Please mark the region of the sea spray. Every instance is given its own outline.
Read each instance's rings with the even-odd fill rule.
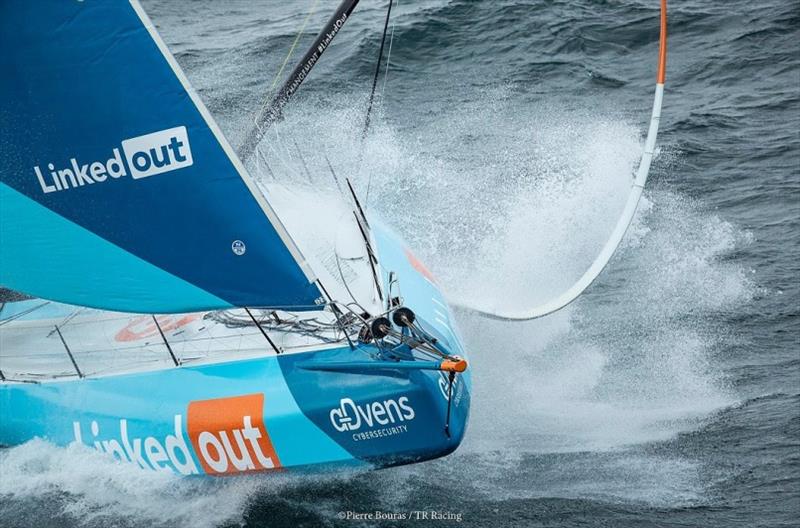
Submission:
[[[457,311],[476,377],[469,435],[447,470],[457,481],[469,480],[491,496],[546,496],[554,489],[565,496],[617,496],[658,504],[695,503],[705,494],[695,461],[641,453],[639,448],[701,427],[714,413],[738,402],[711,358],[724,334],[710,319],[715,312],[750,300],[754,289],[743,269],[724,260],[731,251],[748,243],[749,236],[691,200],[659,185],[659,178],[674,159],[656,158],[653,180],[617,256],[584,297],[565,310],[541,320],[524,323],[504,323]],[[521,110],[502,89],[473,104],[443,112],[428,121],[418,118],[410,130],[397,128],[385,114],[367,140],[364,166],[359,169],[347,154],[360,145],[356,127],[317,138],[339,174],[350,174],[361,193],[371,181],[370,208],[399,229],[447,290],[520,306],[536,304],[565,289],[584,272],[604,243],[624,205],[642,147],[641,126],[595,111],[532,105]],[[356,112],[351,95],[323,108],[310,103],[280,133],[297,135],[312,119],[329,131],[328,122],[348,123]],[[443,468],[438,463],[395,472],[438,480]],[[507,476],[530,465],[532,456],[549,480],[528,471],[521,482]],[[554,463],[563,474],[563,485],[553,486]],[[325,171],[316,171],[320,186],[332,185]],[[283,156],[273,162],[291,166],[296,161]],[[558,463],[546,457],[561,452]]]

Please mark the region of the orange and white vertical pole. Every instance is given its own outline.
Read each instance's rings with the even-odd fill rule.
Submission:
[[[667,4],[666,0],[660,0],[660,31],[658,65],[657,80],[653,107],[650,124],[645,142],[644,152],[640,162],[634,182],[634,186],[643,189],[647,178],[655,149],[655,145],[660,121],[665,79],[667,51]]]
[[[487,316],[503,320],[529,320],[545,316],[563,308],[572,302],[588,288],[599,275],[608,263],[622,240],[636,212],[648,175],[655,149],[656,139],[658,132],[664,89],[667,51],[667,0],[660,0],[660,33],[657,78],[654,101],[650,122],[641,159],[624,209],[608,239],[589,268],[584,273],[570,288],[557,297],[532,308],[510,311],[500,311],[495,307],[485,309],[468,306],[472,310],[477,311]]]
[[[663,87],[665,80],[665,75],[667,52],[667,13],[666,0],[661,0],[660,29],[659,54],[659,62],[657,79],[657,83]]]

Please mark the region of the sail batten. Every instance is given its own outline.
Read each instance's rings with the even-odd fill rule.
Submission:
[[[258,189],[137,1],[116,0],[107,2],[4,2],[0,8],[0,65],[6,73],[0,81],[0,228],[0,284],[33,295],[68,303],[129,312],[184,312],[243,306],[319,309],[321,295],[314,273],[266,198]]]

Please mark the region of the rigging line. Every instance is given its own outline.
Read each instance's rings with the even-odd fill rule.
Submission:
[[[356,194],[350,181],[349,178],[345,178],[349,190],[356,207],[353,211],[354,216],[368,253],[368,260],[379,298],[382,303],[384,299],[378,272],[376,268],[379,262],[373,250],[370,239],[370,226]]]
[[[384,78],[382,87],[381,92],[381,100],[385,92],[386,85],[388,78],[388,74],[390,67],[391,55],[392,51],[395,28],[395,21],[393,18],[392,23],[392,28],[390,36],[389,48],[387,54],[386,65],[384,73]],[[396,0],[396,5],[399,7],[400,0]]]
[[[356,206],[358,212],[365,225],[369,228],[369,223],[362,208],[357,196],[351,183],[349,178],[346,177],[345,179],[352,198]]]
[[[372,85],[367,109],[364,127],[362,134],[361,146],[359,158],[359,173],[363,159],[363,153],[365,145],[365,141],[370,125],[371,112],[373,107],[374,97],[380,72],[381,64],[387,31],[393,3],[393,0],[389,0],[384,26],[381,39],[379,54]],[[367,187],[365,198],[365,205],[368,205],[371,183],[371,172],[368,176]]]
[[[0,321],[0,326],[4,325],[31,313],[38,309],[50,304],[50,301],[46,301],[41,304],[30,308]]]
[[[344,192],[342,188],[338,177],[326,153],[323,151],[323,155],[327,163],[329,169],[333,177],[337,187],[341,195],[344,196]]]
[[[155,315],[151,316],[161,338],[173,362],[176,367],[180,366],[180,362],[175,355]]]
[[[261,325],[256,319],[248,307],[243,308],[250,318],[257,327],[263,336],[268,342],[278,356],[281,352],[281,351],[276,345]]]
[[[367,250],[368,260],[380,302],[384,300],[378,273],[375,266],[378,264],[378,260],[374,252],[370,241],[369,234],[370,227],[360,203],[351,183],[349,178],[345,177],[345,181],[351,194],[355,207],[353,214]],[[329,166],[335,178],[338,186],[338,179],[329,161],[328,162]],[[340,268],[339,271],[347,288],[347,284]],[[354,297],[348,288],[351,297],[355,301]],[[338,255],[336,255],[337,259],[337,267],[338,265]],[[359,306],[362,310],[364,308]]]
[[[296,140],[296,139],[292,138],[293,143],[298,154],[298,156],[304,169],[306,175],[309,181],[313,187],[314,182],[304,157]]]
[[[266,171],[270,177],[273,181],[277,181],[276,177],[267,159],[265,153],[261,149],[257,149],[258,157],[257,159],[265,165]]]
[[[84,378],[84,374],[82,372],[79,368],[74,357],[61,332],[58,326],[56,324],[55,330],[60,339],[75,370],[80,378]]]
[[[61,323],[62,328],[64,326],[71,321],[76,317],[83,311],[85,310],[85,307],[79,307],[66,317],[64,319]]]
[[[337,267],[340,276],[343,284],[353,303],[361,309],[362,313],[368,313],[358,301],[351,290],[343,272],[341,265],[341,259],[334,248],[334,254]]]
[[[352,351],[356,348],[356,347],[349,335],[346,327],[342,320],[343,315],[330,295],[322,283],[319,280],[318,283],[323,294],[328,300],[328,306],[330,306],[336,320],[337,324],[344,335]]]
[[[355,217],[360,231],[364,240],[368,255],[368,260],[378,295],[381,302],[383,302],[384,298],[382,292],[379,278],[375,266],[377,259],[372,249],[368,234],[362,225],[358,220],[358,216],[355,211],[353,213]]]
[[[22,383],[39,385],[42,382],[35,380],[29,380],[17,378],[11,378],[5,377],[1,380],[4,381],[18,383]],[[18,373],[21,375],[34,376],[34,374],[28,373]],[[54,375],[53,377],[54,379],[58,377],[65,377],[63,376]]]
[[[79,307],[72,312],[61,321],[60,325],[63,327],[71,321],[81,312],[87,308],[84,307]],[[51,336],[55,333],[54,329],[47,334],[47,338]]]
[[[265,99],[260,107],[260,112],[265,110],[269,104],[278,82],[284,70],[295,50],[311,17],[312,17],[316,10],[319,0],[315,0],[311,8],[305,18],[287,54],[270,87],[270,96]],[[254,123],[258,126],[257,119],[254,119]]]
[[[378,59],[374,76],[367,109],[364,129],[362,135],[365,137],[369,129],[371,112],[373,105],[375,92],[380,71],[383,54],[385,43],[385,39],[388,29],[388,25],[393,4],[393,0],[389,0],[389,2],[380,44]]]

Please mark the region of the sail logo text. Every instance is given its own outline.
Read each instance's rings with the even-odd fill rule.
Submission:
[[[207,475],[218,475],[267,470],[282,467],[263,422],[263,394],[249,395],[189,402],[186,429],[189,439],[188,443],[182,425],[184,415],[176,414],[173,419],[174,431],[162,437],[131,435],[128,420],[120,419],[118,431],[110,433],[101,429],[97,421],[92,421],[89,428],[94,447],[121,460],[135,463],[144,469],[171,471],[184,475],[199,474],[198,464]],[[83,425],[77,421],[73,423],[74,440],[78,443],[84,443]]]
[[[70,158],[68,167],[57,169],[53,163],[48,163],[46,171],[37,165],[33,169],[43,192],[51,193],[104,182],[129,175],[135,180],[187,167],[194,164],[186,126],[181,126],[123,140],[120,148],[113,148],[111,157],[104,161],[97,161],[82,163],[75,157]]]
[[[331,410],[329,416],[333,426],[338,432],[357,431],[363,426],[370,428],[377,426],[384,426],[415,419],[415,412],[409,403],[408,398],[404,396],[394,400],[376,401],[362,405],[357,404],[350,398],[342,398],[338,407]]]

